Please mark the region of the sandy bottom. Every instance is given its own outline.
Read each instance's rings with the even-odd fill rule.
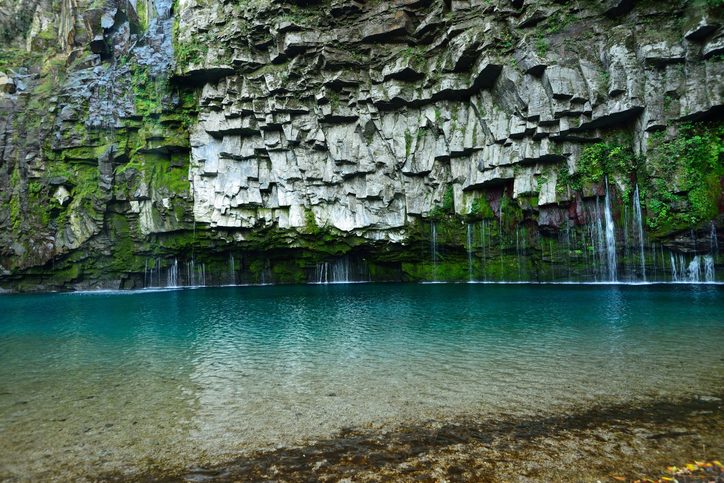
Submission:
[[[688,462],[721,460],[724,453],[724,415],[721,397],[704,397],[695,399],[658,401],[635,407],[627,405],[597,407],[571,414],[521,418],[517,417],[478,420],[471,417],[456,420],[432,421],[390,429],[376,428],[343,431],[332,438],[310,442],[305,445],[249,453],[218,466],[198,466],[176,472],[164,470],[134,475],[133,480],[170,481],[376,481],[632,481],[639,480],[668,481],[660,478],[673,475],[666,468],[672,466],[684,467]],[[680,483],[690,481],[724,481],[721,469],[715,466],[704,473],[676,477]],[[118,474],[86,475],[89,480],[123,480],[129,476]]]

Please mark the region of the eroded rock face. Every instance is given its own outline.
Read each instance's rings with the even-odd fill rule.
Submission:
[[[553,2],[524,2],[518,7],[507,2],[385,2],[369,5],[296,7],[273,2],[260,2],[245,11],[232,2],[205,5],[184,0],[180,4],[180,44],[205,40],[210,49],[178,68],[178,74],[198,78],[201,72],[233,68],[234,72],[203,84],[198,125],[193,131],[191,172],[196,220],[220,227],[253,227],[259,220],[285,228],[303,226],[302,210],[311,209],[320,223],[364,235],[396,237],[411,217],[426,217],[441,201],[446,188],[453,186],[457,213],[470,213],[472,201],[488,186],[511,185],[513,197],[537,195],[537,207],[570,201],[569,194],[558,185],[550,167],[565,165],[572,174],[583,145],[603,138],[607,130],[622,129],[633,134],[636,153],[645,153],[649,134],[675,120],[711,117],[721,105],[723,65],[719,59],[705,57],[706,46],[718,30],[711,19],[697,19],[690,32],[684,23],[665,23],[663,10],[643,8],[625,22],[604,17],[596,8],[562,6]],[[632,2],[608,2],[605,14],[619,17],[631,9]]]
[[[462,259],[475,247],[500,252],[499,280],[508,273],[502,254],[519,259],[526,256],[536,277],[556,277],[555,265],[563,259],[550,245],[565,238],[565,260],[588,257],[589,249],[598,250],[602,199],[610,187],[621,261],[631,257],[633,193],[640,193],[649,239],[683,254],[718,254],[722,199],[716,156],[698,165],[686,148],[692,139],[706,139],[709,154],[720,147],[723,88],[721,11],[703,4],[615,1],[585,2],[481,0],[310,1],[90,0],[0,0],[0,36],[5,40],[0,69],[0,284],[22,289],[144,285],[149,263],[171,267],[179,256],[191,264],[205,255],[225,271],[227,254],[254,281],[302,281],[320,262],[353,252],[389,280],[430,278],[428,243],[434,221],[448,260]],[[478,239],[465,232],[465,223],[482,223]]]

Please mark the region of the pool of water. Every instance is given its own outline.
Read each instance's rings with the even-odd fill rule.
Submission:
[[[189,290],[1,296],[0,301],[0,477],[46,478],[172,470],[198,464],[216,464],[247,450],[290,445],[326,437],[346,428],[382,428],[408,422],[464,416],[500,417],[566,411],[604,402],[623,402],[720,393],[724,386],[724,287],[713,285],[587,286],[567,285],[392,284],[237,287]]]

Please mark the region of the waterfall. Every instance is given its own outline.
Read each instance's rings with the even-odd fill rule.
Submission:
[[[599,196],[596,197],[595,214],[595,218],[596,222],[594,227],[592,227],[592,241],[595,247],[595,252],[597,256],[596,264],[597,270],[597,275],[604,279],[606,263],[604,246],[604,235],[602,219],[600,208]],[[595,230],[595,240],[593,233]]]
[[[153,269],[152,268],[151,279],[151,286],[160,287],[161,287],[161,263],[159,258],[155,258],[155,265]],[[155,286],[153,280],[154,272],[156,277],[156,281]]]
[[[714,257],[710,255],[706,255],[702,256],[698,255],[694,256],[691,261],[687,263],[683,254],[675,254],[670,251],[671,275],[672,281],[677,282],[697,283],[702,281],[707,282],[711,282],[715,281]]]
[[[350,276],[350,260],[349,256],[344,256],[334,261],[332,265],[332,281],[335,283],[347,283],[351,281]]]
[[[317,263],[316,268],[316,283],[320,284],[324,284],[329,282],[329,262],[320,262],[322,263]]]
[[[675,282],[679,281],[676,262],[673,252],[670,252],[671,275],[671,279]]]
[[[711,224],[710,237],[710,249],[712,254],[715,255],[718,251],[718,244],[717,229],[715,224],[712,220]]]
[[[486,220],[482,220],[481,225],[481,249],[482,255],[481,260],[482,266],[483,280],[486,280],[485,261],[486,263],[486,249],[485,236]]]
[[[174,259],[174,263],[168,268],[167,273],[167,282],[166,287],[178,287],[178,263],[177,259]]]
[[[700,268],[701,264],[700,262],[700,258],[697,254],[692,260],[689,264],[687,268],[687,277],[686,281],[691,282],[699,282],[701,277],[701,273]]]
[[[468,262],[469,281],[473,281],[473,265],[472,261],[473,247],[473,225],[470,223],[467,224],[466,242]]]
[[[173,262],[166,270],[166,276],[165,283],[162,283],[162,273],[161,258],[156,258],[151,260],[150,264],[147,258],[145,262],[144,273],[144,288],[159,287],[179,287],[178,266],[178,262],[175,258]]]
[[[431,226],[431,240],[430,244],[432,263],[433,263],[432,278],[433,282],[437,280],[437,236],[436,223],[432,221]]]
[[[555,264],[554,253],[553,249],[552,240],[549,240],[550,265],[551,267],[551,280],[555,280],[556,276],[555,271]]]
[[[703,257],[704,271],[704,278],[706,282],[715,282],[715,276],[714,259],[712,255],[707,255]]]
[[[236,283],[235,265],[235,261],[234,257],[232,253],[229,253],[229,263],[228,284],[231,285],[235,285]]]
[[[320,262],[316,264],[315,273],[315,282],[319,284],[338,283],[349,283],[353,281],[353,279],[361,275],[359,268],[354,278],[352,274],[352,261],[349,255],[345,255],[331,262]]]
[[[634,215],[634,222],[638,239],[640,258],[642,278],[646,282],[645,258],[644,245],[645,241],[644,240],[643,221],[640,203],[639,189],[638,184],[636,184],[633,201]]]
[[[504,281],[503,274],[504,274],[503,261],[504,236],[503,231],[503,217],[502,204],[500,209],[499,226],[499,238],[498,242],[499,244],[498,248],[500,269],[500,281]]]
[[[520,249],[520,245],[519,234],[520,228],[517,224],[516,227],[516,256],[517,262],[518,276],[518,280],[521,281],[522,279],[521,268]]]
[[[194,259],[192,257],[191,261],[187,262],[187,285],[193,287],[202,286],[206,286],[206,275],[205,264],[203,263],[199,265],[196,264]]]
[[[611,211],[611,207],[608,182],[607,176],[606,179],[606,186],[605,203],[604,207],[605,211],[605,217],[606,227],[605,231],[606,239],[606,248],[608,272],[609,281],[616,281],[617,277],[616,243],[615,236],[615,229]]]
[[[194,259],[192,258],[191,260],[187,262],[187,284],[190,286],[195,286],[195,274]]]

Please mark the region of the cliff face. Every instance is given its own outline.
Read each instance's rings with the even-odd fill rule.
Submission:
[[[512,280],[715,279],[722,206],[721,122],[724,37],[719,2],[418,0],[374,1],[29,0],[0,2],[0,33],[4,40],[0,69],[0,285],[16,289],[91,287],[133,287],[183,283],[289,282],[338,279],[475,279]]]

